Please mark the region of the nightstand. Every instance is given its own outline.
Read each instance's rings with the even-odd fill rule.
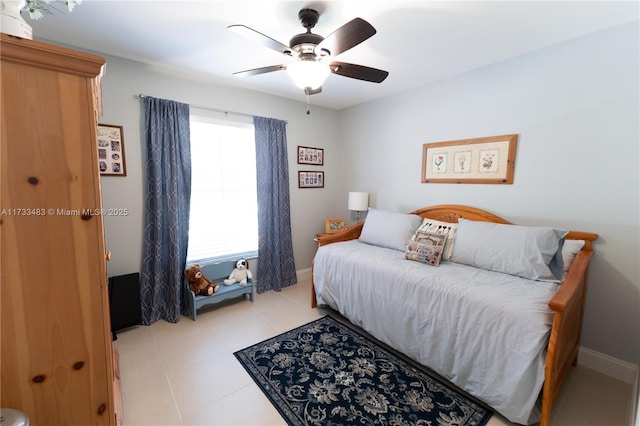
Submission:
[[[345,227],[334,233],[320,232],[315,234],[314,241],[317,242],[318,242],[318,238],[327,236],[332,235],[346,231],[350,227]]]

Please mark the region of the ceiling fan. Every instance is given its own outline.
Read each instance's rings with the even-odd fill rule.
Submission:
[[[356,46],[374,35],[376,31],[374,27],[366,21],[360,18],[355,18],[336,30],[325,38],[310,31],[318,22],[319,14],[316,10],[305,8],[299,11],[298,16],[306,32],[292,36],[288,46],[244,25],[231,25],[227,28],[240,35],[297,60],[287,65],[283,64],[269,66],[236,72],[234,75],[251,76],[277,71],[286,70],[293,79],[295,84],[304,90],[307,95],[316,94],[322,92],[322,85],[329,73],[365,81],[380,83],[385,80],[389,73],[383,70],[360,65],[336,61],[332,58]]]

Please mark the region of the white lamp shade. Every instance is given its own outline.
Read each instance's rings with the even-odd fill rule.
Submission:
[[[348,203],[348,210],[355,211],[366,211],[368,208],[369,194],[365,192],[349,192]]]
[[[328,64],[306,60],[302,60],[293,63],[287,66],[287,71],[297,86],[303,89],[307,88],[316,89],[321,86],[330,73],[330,69]]]

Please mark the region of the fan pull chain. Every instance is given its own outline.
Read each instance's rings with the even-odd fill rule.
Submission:
[[[305,90],[306,97],[307,101],[307,109],[306,114],[309,115],[310,115],[310,95],[308,90]]]

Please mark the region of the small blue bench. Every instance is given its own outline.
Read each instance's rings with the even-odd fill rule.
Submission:
[[[192,320],[196,321],[197,309],[202,307],[218,303],[228,299],[243,296],[253,302],[253,295],[254,283],[252,279],[249,279],[246,286],[240,286],[239,282],[228,286],[223,284],[224,279],[228,278],[236,265],[236,261],[228,261],[214,264],[201,265],[201,270],[204,276],[210,279],[215,284],[219,284],[219,290],[211,296],[196,295],[189,287],[188,279],[184,278],[184,296],[190,311]]]

